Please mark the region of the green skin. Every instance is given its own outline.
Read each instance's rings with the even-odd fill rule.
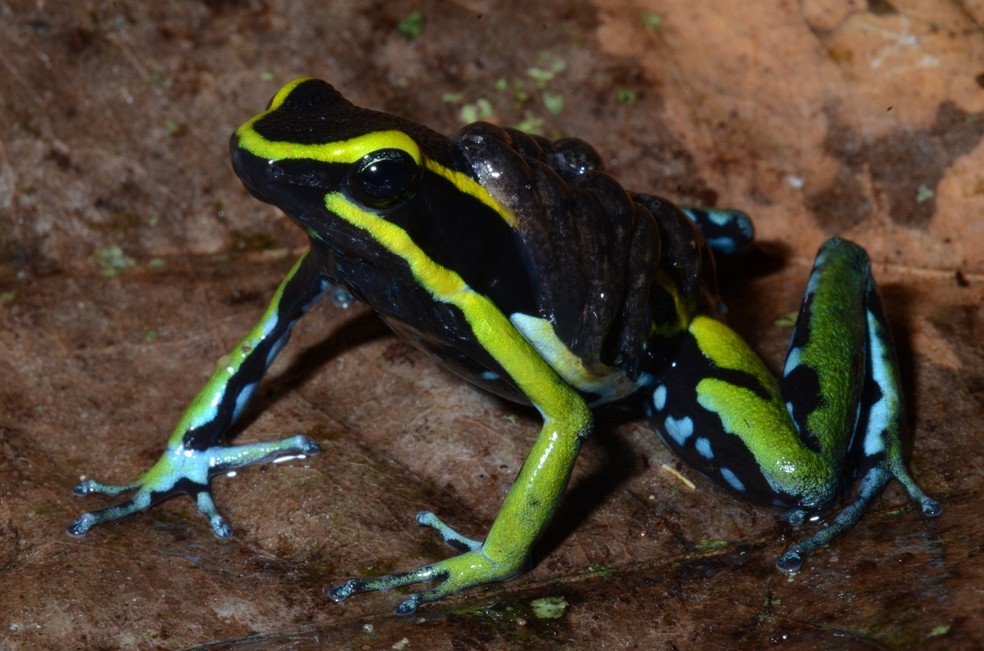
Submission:
[[[398,332],[467,380],[507,398],[531,404],[543,415],[543,427],[484,540],[463,537],[428,511],[416,518],[465,552],[402,574],[350,580],[329,590],[333,599],[421,582],[439,583],[402,601],[399,614],[470,587],[518,575],[562,497],[582,443],[592,429],[592,407],[622,401],[639,407],[673,451],[717,482],[745,496],[785,507],[792,524],[835,504],[852,475],[861,477],[856,497],[821,531],[789,548],[776,563],[782,570],[796,571],[805,556],[855,524],[889,480],[897,479],[928,516],[941,508],[921,491],[903,466],[902,405],[894,350],[865,251],[847,240],[831,239],[819,251],[781,378],[777,381],[745,343],[717,318],[712,254],[736,253],[751,241],[751,224],[741,212],[680,209],[657,197],[627,192],[603,172],[599,156],[581,140],[548,141],[484,124],[470,125],[454,140],[400,118],[355,107],[324,82],[300,78],[281,89],[265,111],[238,128],[231,141],[232,165],[251,194],[283,209],[309,236],[312,245],[284,279],[259,322],[227,356],[179,421],[160,460],[132,484],[111,485],[92,480],[76,485],[75,494],[133,495],[118,505],[81,515],[69,528],[71,535],[84,536],[92,526],[142,511],[178,493],[191,495],[219,538],[232,535],[210,496],[211,477],[245,466],[318,452],[317,444],[303,435],[268,443],[228,446],[221,443],[300,317],[330,289],[366,301]]]

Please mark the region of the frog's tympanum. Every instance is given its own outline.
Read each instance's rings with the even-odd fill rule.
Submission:
[[[605,172],[597,152],[579,139],[548,140],[484,123],[468,125],[453,139],[405,119],[355,106],[322,80],[298,79],[278,91],[266,110],[236,129],[230,144],[233,167],[250,194],[281,209],[308,234],[311,245],[282,282],[259,321],[226,357],[181,418],[161,459],[132,484],[108,485],[91,479],[74,487],[77,494],[133,495],[117,506],[82,514],[68,529],[75,536],[181,493],[191,496],[219,538],[232,535],[209,493],[210,478],[237,468],[319,450],[310,438],[298,436],[267,443],[225,446],[223,436],[241,413],[300,317],[333,286],[366,303],[395,331],[463,378],[504,398],[530,404],[543,416],[543,426],[484,539],[468,539],[427,511],[416,517],[463,553],[401,574],[349,580],[329,590],[332,599],[423,582],[435,583],[401,602],[399,614],[472,586],[508,579],[519,573],[561,499],[582,443],[592,430],[592,408],[617,401],[639,409],[674,453],[734,493],[782,507],[791,524],[837,504],[853,478],[859,478],[856,494],[827,527],[788,548],[776,561],[780,570],[797,571],[806,555],[855,525],[890,479],[898,480],[925,515],[936,515],[941,507],[918,487],[903,465],[903,411],[896,357],[866,252],[844,238],[824,242],[815,260],[780,379],[772,376],[758,356],[720,318],[712,254],[733,255],[750,244],[753,227],[745,214],[735,211],[679,208],[662,198],[627,191]]]

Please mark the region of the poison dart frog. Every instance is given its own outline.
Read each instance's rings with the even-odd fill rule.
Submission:
[[[142,511],[175,494],[189,494],[220,539],[232,533],[210,496],[210,478],[234,469],[319,450],[305,435],[260,444],[224,445],[223,436],[244,410],[262,377],[302,315],[332,288],[367,303],[394,330],[466,380],[505,398],[530,404],[543,416],[542,428],[484,539],[467,538],[426,510],[415,517],[463,553],[401,574],[349,580],[327,591],[332,599],[419,583],[436,583],[406,598],[396,610],[402,614],[466,588],[518,575],[561,499],[579,451],[592,429],[592,408],[617,401],[636,407],[679,457],[734,493],[781,507],[792,525],[837,504],[851,480],[859,477],[856,495],[828,526],[788,548],[776,562],[781,571],[796,572],[807,555],[856,524],[889,480],[896,479],[927,516],[938,515],[941,506],[922,491],[904,467],[902,437],[904,417],[896,356],[866,251],[846,239],[828,239],[816,256],[780,378],[776,379],[747,344],[719,318],[713,255],[730,255],[748,246],[754,233],[748,216],[736,211],[679,208],[665,199],[626,190],[604,170],[599,155],[581,139],[551,140],[484,123],[466,125],[454,139],[402,118],[354,106],[324,81],[302,78],[285,85],[262,112],[238,128],[230,140],[232,167],[250,194],[283,210],[308,236],[311,245],[291,269],[258,322],[225,358],[181,418],[160,460],[132,484],[111,485],[88,479],[74,487],[75,494],[133,495],[115,506],[81,514],[68,531],[82,537],[95,525]]]

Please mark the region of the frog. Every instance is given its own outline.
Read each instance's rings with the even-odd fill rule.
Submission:
[[[395,332],[461,378],[504,399],[534,407],[543,424],[484,538],[469,538],[428,510],[415,518],[460,553],[401,573],[349,579],[326,591],[337,602],[361,593],[426,584],[399,603],[398,615],[475,586],[509,579],[521,573],[563,497],[580,450],[592,430],[596,410],[612,404],[634,409],[679,458],[733,494],[780,508],[794,527],[847,501],[824,528],[790,545],[775,561],[780,571],[797,572],[807,556],[855,526],[890,481],[898,481],[925,516],[937,516],[942,507],[915,482],[904,462],[905,416],[897,355],[868,254],[857,244],[837,236],[824,242],[816,255],[780,374],[776,376],[726,321],[716,282],[715,256],[739,256],[752,245],[755,230],[747,214],[737,210],[677,206],[665,198],[627,190],[606,171],[598,151],[579,138],[548,139],[484,122],[469,124],[451,138],[403,117],[356,106],[326,81],[302,77],[281,87],[264,110],[236,129],[229,144],[233,170],[250,195],[281,210],[306,233],[310,245],[287,273],[259,320],[223,359],[179,420],[160,459],[133,483],[111,485],[91,478],[74,486],[74,494],[117,497],[117,504],[81,514],[67,529],[72,536],[84,536],[94,526],[141,512],[177,494],[190,496],[219,539],[233,535],[210,493],[211,478],[251,465],[314,455],[320,447],[305,434],[261,443],[226,444],[223,437],[247,406],[261,379],[302,316],[325,294],[365,303]]]

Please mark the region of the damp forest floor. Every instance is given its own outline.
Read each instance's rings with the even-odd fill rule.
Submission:
[[[984,4],[977,2],[770,0],[753,3],[603,0],[582,3],[446,1],[51,2],[0,2],[0,648],[79,648],[636,649],[781,648],[876,649],[984,647],[981,425],[984,405]],[[252,468],[214,481],[216,500],[236,535],[219,542],[185,496],[74,540],[64,529],[81,511],[109,504],[105,497],[73,498],[70,488],[84,477],[126,483],[155,461],[182,411],[220,359],[251,326],[306,241],[280,212],[249,197],[228,168],[228,135],[288,80],[303,74],[326,78],[356,103],[407,117],[449,134],[475,118],[592,142],[623,185],[689,204],[738,207],[755,217],[758,243],[750,254],[721,266],[729,322],[778,370],[815,250],[828,236],[849,236],[869,251],[902,359],[912,473],[945,508],[940,518],[924,519],[893,484],[854,529],[817,553],[792,577],[776,572],[773,560],[795,536],[772,509],[737,499],[676,460],[642,420],[603,413],[578,462],[568,491],[526,574],[510,582],[469,590],[403,619],[392,615],[401,594],[369,594],[334,604],[322,591],[345,578],[409,569],[451,553],[412,517],[426,507],[471,536],[483,537],[539,426],[536,414],[484,394],[443,371],[364,308],[319,304],[306,316],[233,433],[239,443],[307,433],[323,450],[309,460]]]

